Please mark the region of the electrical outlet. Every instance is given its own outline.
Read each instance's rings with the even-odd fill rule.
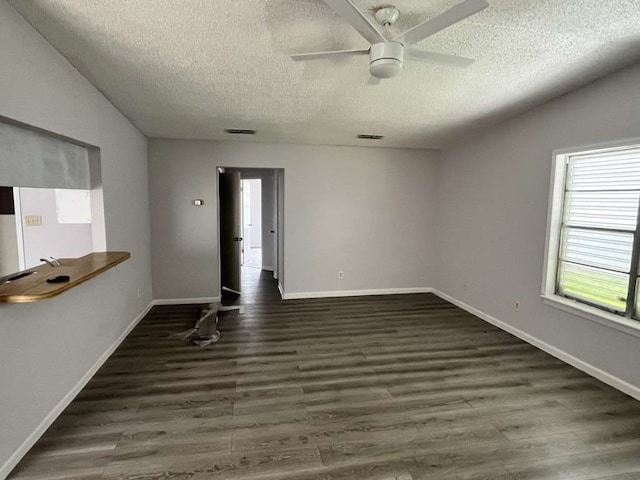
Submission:
[[[339,271],[338,274],[338,279],[343,279],[344,277],[344,273],[343,271]]]
[[[517,311],[519,311],[520,307],[520,302],[516,301],[514,305],[514,309]]]
[[[24,218],[24,224],[27,226],[42,226],[42,216],[38,215],[26,215]]]

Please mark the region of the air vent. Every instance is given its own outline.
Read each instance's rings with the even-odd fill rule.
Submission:
[[[369,134],[359,134],[358,133],[357,138],[361,139],[374,140],[380,140],[384,138],[384,136],[383,135]]]
[[[230,134],[247,135],[254,135],[256,134],[256,130],[248,129],[226,129],[225,131]]]

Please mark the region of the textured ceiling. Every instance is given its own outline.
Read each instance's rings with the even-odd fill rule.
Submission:
[[[149,137],[230,139],[224,128],[256,128],[258,135],[241,140],[299,143],[439,148],[466,133],[495,122],[640,60],[640,0],[488,0],[491,7],[417,44],[420,48],[477,59],[466,70],[406,61],[403,75],[369,87],[367,57],[297,63],[289,59],[288,54],[338,49],[368,48],[367,42],[321,0],[9,0],[12,5]],[[389,33],[399,33],[457,4],[457,0],[394,0],[402,15]],[[372,19],[370,8],[388,1],[353,0]],[[357,133],[385,134],[382,141],[364,141],[354,138]]]

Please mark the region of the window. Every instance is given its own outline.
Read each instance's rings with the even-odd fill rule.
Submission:
[[[638,326],[639,310],[638,265],[640,258],[640,144],[556,154],[552,185],[543,296],[558,298],[586,306],[592,311],[612,314],[622,319],[634,320]]]

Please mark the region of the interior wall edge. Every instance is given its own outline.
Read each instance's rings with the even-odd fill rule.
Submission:
[[[152,300],[133,320],[122,333],[104,352],[85,374],[59,402],[43,419],[35,430],[29,435],[0,468],[0,479],[6,479],[11,472],[19,462],[34,445],[64,410],[74,399],[87,384],[99,369],[114,352],[150,310],[153,306]]]
[[[508,333],[514,335],[527,343],[540,349],[558,359],[626,394],[640,401],[640,386],[636,386],[579,358],[542,340],[488,314],[452,296],[438,290],[434,289],[434,294],[484,321],[493,325]]]

